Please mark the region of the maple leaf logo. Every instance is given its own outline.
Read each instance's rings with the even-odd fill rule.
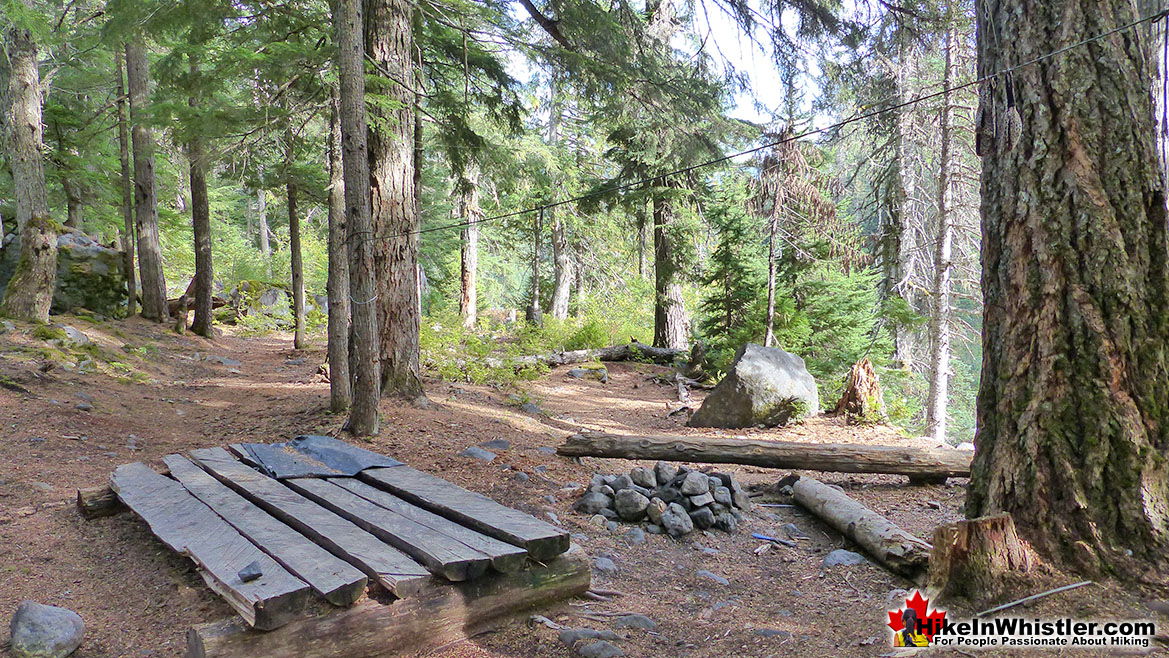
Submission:
[[[920,591],[914,590],[913,595],[905,600],[906,606],[893,611],[888,611],[889,621],[888,625],[894,633],[901,631],[904,627],[902,616],[905,609],[912,609],[921,623],[919,627],[928,640],[932,641],[934,636],[941,628],[946,616],[945,610],[938,610],[928,611],[929,605],[929,600],[921,596]]]

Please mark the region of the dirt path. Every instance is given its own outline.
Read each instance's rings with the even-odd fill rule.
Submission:
[[[327,413],[327,385],[315,371],[323,358],[323,344],[295,353],[287,336],[245,338],[227,335],[214,341],[176,336],[139,320],[98,325],[63,318],[84,331],[138,381],[101,373],[81,373],[42,349],[44,342],[28,335],[28,326],[0,338],[0,563],[0,640],[7,638],[7,621],[21,600],[30,599],[76,609],[87,622],[87,638],[77,657],[182,655],[187,627],[231,615],[231,610],[204,586],[189,562],[170,553],[130,514],[84,522],[71,505],[75,488],[104,483],[116,465],[138,460],[160,469],[164,454],[237,441],[276,441],[307,432],[335,434],[344,419]],[[383,434],[368,446],[536,515],[561,523],[588,554],[613,560],[616,573],[594,572],[594,585],[627,593],[612,603],[575,601],[543,613],[565,625],[611,628],[614,619],[596,614],[626,610],[646,615],[657,623],[656,631],[623,630],[620,645],[629,656],[872,656],[889,652],[885,611],[893,593],[909,584],[872,564],[821,571],[824,554],[847,543],[796,508],[756,508],[736,535],[698,533],[680,541],[652,535],[639,546],[597,527],[569,510],[577,495],[565,487],[586,483],[594,472],[624,472],[637,463],[586,458],[581,465],[549,452],[567,433],[585,428],[617,432],[698,432],[683,427],[683,418],[666,416],[675,403],[673,389],[648,380],[662,368],[640,364],[609,364],[610,383],[571,380],[561,368],[526,388],[545,415],[522,413],[501,390],[428,381],[429,409],[383,402]],[[899,477],[826,475],[821,479],[838,485],[916,534],[927,537],[933,526],[960,518],[964,482],[909,488]],[[518,624],[440,653],[461,656],[568,656],[552,630]],[[890,430],[851,428],[826,418],[788,429],[750,434],[787,440],[892,443],[908,441]],[[1118,609],[1148,617],[1135,596],[1110,588],[1108,597],[1081,594],[1051,602],[1050,614],[1116,617]],[[810,536],[796,549],[773,550],[757,557],[751,531],[775,535],[790,521]],[[491,464],[457,455],[465,447],[497,438],[511,443]],[[761,468],[727,469],[748,484],[764,488],[781,474]],[[728,579],[726,586],[696,574],[703,569]]]

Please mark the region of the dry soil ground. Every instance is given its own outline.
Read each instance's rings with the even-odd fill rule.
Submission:
[[[72,608],[83,616],[89,632],[77,657],[181,655],[189,625],[230,616],[231,610],[205,587],[190,562],[166,550],[131,513],[85,522],[71,504],[76,488],[103,484],[116,465],[137,460],[159,468],[164,454],[239,441],[277,441],[308,432],[337,434],[344,419],[326,412],[328,388],[316,371],[323,358],[323,344],[295,353],[287,335],[247,338],[227,334],[213,341],[174,334],[140,320],[100,324],[64,317],[101,346],[85,352],[48,351],[26,324],[0,338],[0,644],[7,639],[7,621],[20,601],[30,599]],[[673,389],[649,380],[663,368],[640,364],[609,364],[610,383],[571,380],[561,368],[525,387],[545,415],[526,414],[507,402],[508,391],[428,380],[429,409],[383,401],[383,433],[368,446],[536,515],[560,521],[588,555],[612,559],[616,573],[594,573],[594,586],[626,593],[610,603],[574,600],[540,612],[562,625],[611,629],[615,611],[640,612],[658,623],[656,631],[628,630],[619,644],[628,656],[877,656],[891,653],[885,610],[907,582],[872,564],[821,570],[823,555],[850,542],[795,507],[754,508],[737,534],[695,534],[681,540],[651,535],[643,545],[629,545],[620,532],[611,534],[570,511],[576,495],[563,490],[572,483],[585,484],[594,472],[628,472],[634,462],[585,458],[581,464],[543,451],[582,427],[618,433],[699,433],[666,413],[676,405]],[[821,479],[839,487],[927,540],[935,526],[960,518],[965,481],[910,488],[903,477],[822,474]],[[1152,618],[1169,627],[1145,602],[1159,595],[1103,584],[1048,598],[1025,613],[1036,616]],[[517,623],[437,653],[454,656],[569,656],[551,629]],[[749,432],[752,436],[796,441],[896,443],[913,442],[886,428],[852,428],[834,419],[818,418],[788,429]],[[794,549],[782,548],[756,556],[752,531],[775,535],[791,521],[809,536]],[[756,501],[784,503],[771,486],[784,472],[731,466],[728,470],[763,495]],[[501,437],[511,443],[491,464],[457,455],[465,447]],[[695,574],[703,569],[727,578],[726,586]],[[1075,578],[1052,572],[1050,585],[1070,583]]]

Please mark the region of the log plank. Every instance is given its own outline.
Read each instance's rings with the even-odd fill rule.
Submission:
[[[422,563],[433,573],[451,581],[471,580],[481,576],[489,566],[490,558],[485,554],[394,511],[380,506],[328,480],[311,478],[285,480],[284,484],[312,501],[352,522],[363,529]]]
[[[178,483],[139,462],[118,467],[110,477],[111,487],[122,502],[144,520],[156,536],[170,548],[190,558],[198,565],[200,574],[211,589],[222,596],[240,615],[248,625],[267,631],[286,624],[302,611],[311,594],[309,587],[256,547]],[[239,571],[254,562],[260,566],[262,574],[258,579],[244,583],[238,575]]]
[[[349,608],[306,619],[269,633],[256,633],[232,620],[197,625],[189,631],[187,658],[251,658],[255,656],[270,658],[366,658],[413,655],[436,649],[498,627],[522,612],[582,594],[590,587],[589,564],[580,556],[561,556],[544,566],[529,563],[528,568],[508,574],[491,574],[481,579],[430,589],[416,597],[385,605],[374,600],[364,600]]]
[[[76,505],[81,516],[88,520],[114,515],[122,512],[127,509],[120,501],[109,485],[95,487],[81,488],[77,489]]]
[[[427,511],[409,503],[387,492],[353,478],[335,478],[330,481],[369,501],[460,542],[490,557],[492,569],[504,573],[509,573],[521,568],[527,555],[526,550],[480,533],[436,514]]]
[[[340,606],[347,606],[355,602],[364,592],[367,582],[365,574],[348,563],[336,557],[295,530],[262,510],[179,454],[172,454],[163,459],[173,475],[186,489],[293,574],[305,582],[330,603]]]
[[[358,568],[400,598],[411,596],[430,584],[430,573],[421,565],[352,523],[312,502],[280,483],[237,461],[224,448],[197,449],[190,453],[191,460],[222,482],[277,518],[304,534],[336,556]]]
[[[667,436],[624,436],[596,433],[580,433],[569,437],[557,450],[559,455],[713,463],[732,463],[765,467],[833,472],[898,474],[923,478],[969,477],[973,453],[958,450],[843,444],[819,444],[771,441],[733,437]]]
[[[359,474],[359,478],[422,508],[458,522],[489,536],[525,548],[534,559],[545,560],[565,552],[569,545],[569,536],[567,532],[524,513],[500,504],[485,496],[462,488],[439,478],[406,466],[389,468],[369,469]]]

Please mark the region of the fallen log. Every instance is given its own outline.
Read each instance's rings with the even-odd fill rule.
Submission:
[[[837,489],[808,477],[799,477],[792,485],[793,499],[799,504],[864,548],[866,552],[894,572],[911,579],[921,578],[929,564],[931,545],[907,532]]]
[[[647,361],[661,365],[673,365],[676,359],[687,354],[685,350],[666,348],[659,348],[634,341],[628,344],[618,345],[604,348],[564,351],[538,355],[531,355],[508,359],[486,358],[486,363],[492,367],[500,367],[506,364],[512,364],[518,367],[533,365],[541,365],[555,366],[596,361],[608,362],[627,361]]]
[[[293,622],[271,632],[254,632],[234,619],[194,626],[188,634],[187,658],[239,658],[257,656],[269,658],[363,658],[420,654],[498,627],[520,612],[582,594],[590,588],[589,564],[579,556],[562,556],[543,566],[531,562],[528,568],[508,574],[492,574],[474,581],[428,587],[415,597],[395,601],[388,605],[372,599],[363,600],[349,608]]]
[[[947,477],[969,477],[972,453],[957,450],[842,444],[818,444],[770,441],[729,437],[667,436],[623,436],[599,433],[581,433],[570,436],[557,450],[559,455],[578,457],[582,456],[710,463],[732,463],[765,467],[833,472],[898,474],[917,479],[943,480]]]

